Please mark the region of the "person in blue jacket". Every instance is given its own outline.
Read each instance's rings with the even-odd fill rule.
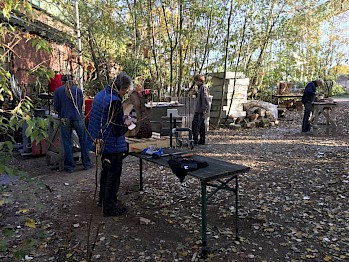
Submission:
[[[126,74],[121,72],[115,79],[94,97],[92,104],[88,129],[89,133],[89,148],[99,154],[101,154],[102,166],[100,181],[99,204],[103,205],[103,217],[123,215],[128,209],[117,204],[117,194],[120,184],[120,179],[122,171],[122,162],[124,153],[128,152],[128,147],[125,138],[125,134],[128,129],[128,123],[125,122],[122,104],[122,98],[129,90],[132,85],[132,79]]]
[[[81,152],[81,156],[83,167],[87,170],[91,168],[91,162],[88,148],[86,143],[87,141],[86,132],[84,122],[84,117],[82,113],[83,99],[83,94],[81,89],[74,85],[74,80],[72,75],[63,75],[61,79],[63,85],[57,88],[54,92],[54,108],[57,113],[58,111],[58,117],[61,122],[61,133],[62,143],[64,150],[64,170],[70,173],[74,171],[75,165],[73,155],[72,134],[74,128],[78,136]]]
[[[319,78],[319,79],[310,82],[306,85],[302,98],[302,102],[304,105],[304,113],[302,127],[302,132],[306,134],[311,134],[311,128],[310,121],[309,121],[312,110],[312,104],[315,100],[316,99],[316,95],[317,87],[321,87],[324,83],[323,79]]]

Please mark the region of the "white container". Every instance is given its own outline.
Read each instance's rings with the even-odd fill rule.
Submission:
[[[170,116],[172,113],[172,117],[178,117],[178,110],[176,109],[167,109],[167,117],[171,117]]]

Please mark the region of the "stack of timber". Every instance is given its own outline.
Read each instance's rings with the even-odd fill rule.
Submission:
[[[246,113],[243,109],[243,104],[247,102],[247,91],[249,83],[249,79],[244,77],[243,73],[227,72],[225,78],[223,73],[213,73],[209,74],[212,78],[212,85],[210,88],[210,94],[213,96],[210,114],[210,122],[213,126],[217,124],[220,111],[221,111],[221,122],[225,121],[227,116],[236,118],[246,116]],[[223,97],[223,103],[221,108],[221,103]]]
[[[129,149],[129,152],[140,152],[149,147],[149,146],[153,146],[157,148],[166,148],[170,147],[170,137],[168,136],[162,136],[158,133],[153,132],[152,137],[150,138],[141,138],[143,139],[126,137],[126,141],[128,145]]]

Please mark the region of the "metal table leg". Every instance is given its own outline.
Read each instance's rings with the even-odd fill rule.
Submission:
[[[142,174],[143,166],[143,162],[142,158],[138,158],[140,159],[139,165],[140,173],[139,181],[140,179],[140,185],[139,190],[142,191],[143,191],[143,178]]]
[[[238,196],[239,198],[238,191],[238,176],[236,176],[235,179],[235,192],[234,190],[235,196],[235,234],[236,232],[235,236],[236,240],[239,240],[238,229]]]
[[[207,196],[206,198],[207,190],[207,186],[206,182],[202,181],[201,182],[201,207],[202,225],[202,253],[203,257],[206,257],[208,252],[207,247],[207,223],[206,219],[207,207]]]
[[[239,239],[238,234],[238,196],[238,175],[235,176],[230,178],[225,181],[217,180],[215,181],[217,182],[216,184],[212,183],[205,183],[206,186],[212,187],[216,189],[214,190],[208,194],[206,194],[206,200],[207,200],[221,190],[232,191],[235,195],[235,229],[236,237],[237,241]],[[232,188],[229,184],[234,178],[235,180],[235,186],[233,187]]]

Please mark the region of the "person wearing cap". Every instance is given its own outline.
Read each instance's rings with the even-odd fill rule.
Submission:
[[[128,210],[124,207],[120,206],[117,202],[117,195],[120,184],[120,180],[122,172],[122,164],[124,153],[128,152],[128,147],[125,138],[125,133],[127,132],[129,123],[125,120],[122,102],[124,95],[128,93],[132,85],[132,80],[127,74],[122,72],[108,85],[101,91],[95,95],[92,104],[88,129],[90,135],[88,141],[90,149],[96,152],[97,155],[101,155],[102,169],[100,179],[99,205],[103,207],[103,216],[106,217],[122,215]]]
[[[192,123],[192,130],[194,145],[204,145],[206,142],[206,129],[205,118],[209,112],[209,97],[207,88],[205,84],[204,85],[205,80],[204,76],[200,74],[194,76],[194,81],[196,86],[197,85],[198,86],[198,90],[196,100],[196,104],[195,111]]]
[[[75,165],[73,154],[72,135],[73,129],[75,130],[78,136],[81,152],[81,159],[85,170],[90,169],[92,165],[87,147],[86,132],[84,122],[84,117],[82,113],[83,99],[83,94],[81,89],[74,84],[72,75],[63,75],[61,79],[62,85],[55,90],[53,99],[55,112],[58,112],[58,117],[61,122],[61,136],[62,140],[61,143],[64,149],[64,170],[70,173],[74,171]]]
[[[316,99],[316,95],[317,87],[321,87],[324,83],[323,79],[319,78],[317,80],[309,82],[306,86],[301,100],[304,105],[304,113],[302,127],[302,133],[307,134],[311,134],[310,116],[312,111],[312,104],[315,100]]]

